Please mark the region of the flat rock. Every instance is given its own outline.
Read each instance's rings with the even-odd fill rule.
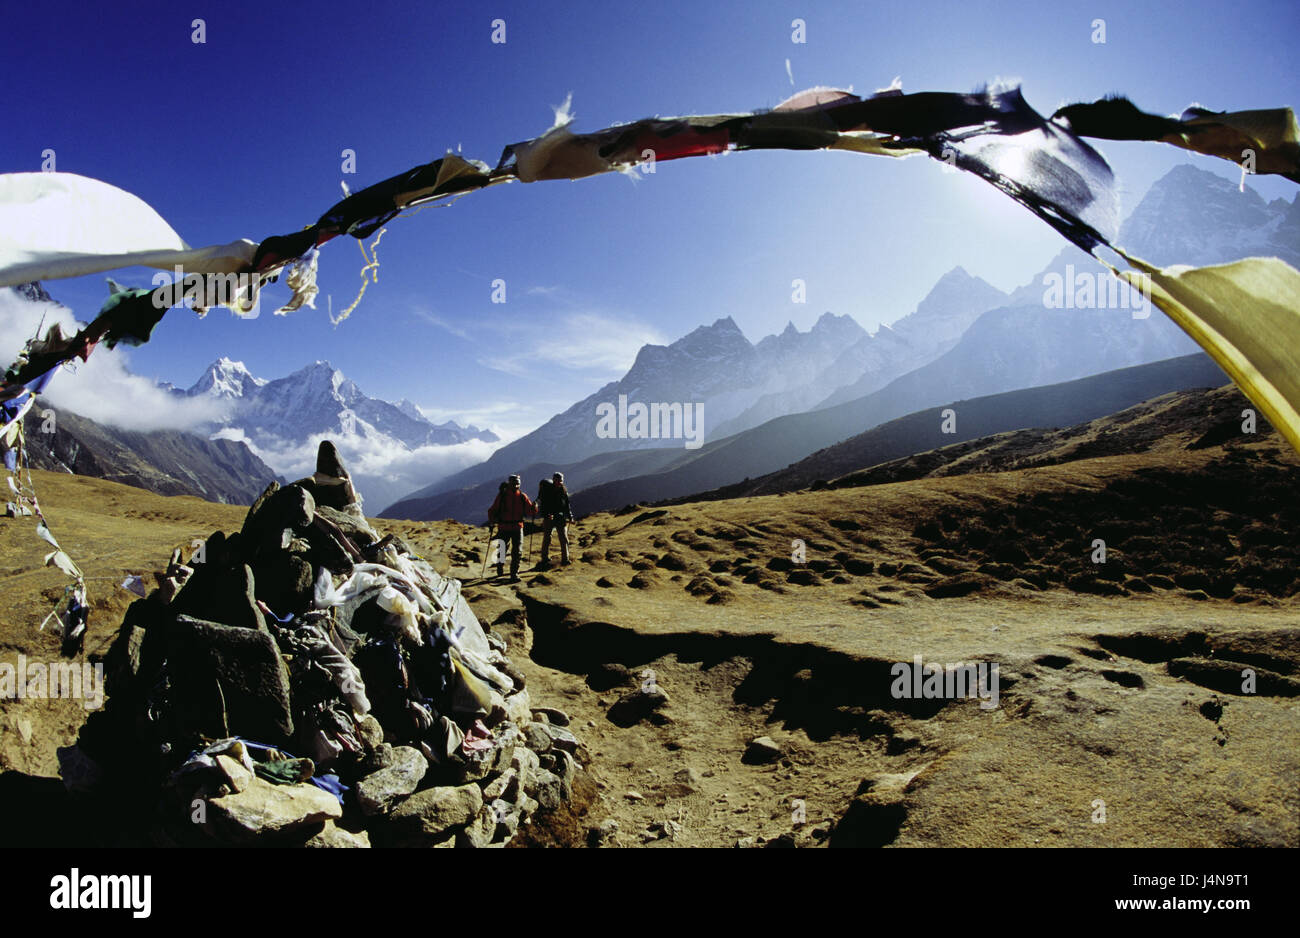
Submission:
[[[277,531],[287,527],[299,531],[304,529],[313,522],[317,507],[313,494],[304,487],[291,484],[280,489],[268,498],[260,515],[265,514],[265,518],[256,519],[268,530]]]
[[[241,792],[246,790],[252,783],[255,774],[245,767],[240,761],[225,754],[218,754],[215,758],[218,768],[233,792]]]
[[[349,512],[343,511],[324,505],[317,505],[315,514],[335,524],[358,548],[363,548],[380,540],[378,533],[365,519]]]
[[[548,770],[539,768],[534,774],[531,780],[533,786],[526,793],[536,800],[541,808],[547,810],[554,810],[560,807],[565,798],[565,785],[561,778]]]
[[[513,802],[513,795],[517,795],[519,774],[515,768],[507,768],[504,772],[487,783],[483,788],[483,795],[486,802],[504,798]]]
[[[357,803],[365,815],[376,815],[390,810],[398,801],[414,792],[428,769],[427,759],[417,750],[406,745],[392,748],[393,760],[392,764],[360,780],[356,786]]]
[[[398,805],[387,817],[384,829],[386,838],[396,846],[428,846],[451,837],[459,829],[473,821],[483,807],[482,791],[477,784],[458,786],[441,786],[417,792]]]
[[[395,760],[394,747],[388,743],[381,743],[370,752],[361,763],[361,770],[367,773],[374,773],[392,766]]]
[[[746,747],[743,759],[746,763],[757,764],[772,762],[780,759],[783,754],[781,747],[769,737],[761,736],[751,740]]]
[[[369,714],[357,723],[357,737],[366,746],[368,750],[373,751],[384,743],[384,731],[378,720],[373,715]]]
[[[333,795],[310,784],[276,785],[254,776],[245,790],[209,800],[207,809],[209,823],[214,823],[238,839],[254,840],[301,830],[342,816],[342,806]]]
[[[556,708],[542,707],[532,709],[533,715],[540,715],[545,717],[547,722],[552,726],[565,727],[569,726],[571,721],[569,716],[564,712]]]
[[[539,722],[533,722],[528,725],[524,731],[527,747],[537,753],[544,753],[549,751],[553,744],[553,738],[547,731],[547,725]]]
[[[531,782],[532,776],[540,767],[539,758],[535,752],[525,746],[521,745],[516,747],[510,761],[510,767],[516,771],[519,779],[519,790],[522,795]]]
[[[233,733],[276,744],[293,736],[289,675],[274,639],[266,629],[235,627],[179,615],[168,631],[168,659],[178,718],[186,728],[216,738]]]
[[[314,582],[312,566],[306,558],[296,553],[284,551],[265,552],[257,559],[254,572],[257,585],[257,594],[276,614],[285,615],[311,608],[314,595]]]
[[[617,725],[624,727],[632,726],[667,704],[670,698],[667,692],[658,684],[652,684],[635,689],[625,694],[608,711],[609,719]]]
[[[308,848],[370,848],[369,834],[363,830],[355,833],[339,827],[332,821],[327,821],[321,830],[316,833],[302,845]]]
[[[572,732],[562,726],[540,723],[530,725],[528,736],[530,747],[539,752],[547,751],[551,749],[560,749],[572,754],[576,752],[579,742]],[[536,741],[540,741],[543,736],[547,741],[545,746],[531,745]],[[535,726],[537,733],[531,732]]]
[[[463,848],[484,848],[493,842],[497,829],[497,817],[490,805],[484,804],[474,819],[455,835],[456,846]]]
[[[172,613],[232,627],[267,631],[264,615],[257,606],[253,571],[248,565],[222,566],[216,562],[213,555],[219,552],[218,538],[214,535],[209,538],[208,562],[195,565],[195,571],[170,604]]]

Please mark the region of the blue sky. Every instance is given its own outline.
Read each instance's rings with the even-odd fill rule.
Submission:
[[[494,165],[504,145],[540,134],[570,93],[578,132],[647,116],[752,110],[817,84],[871,92],[900,76],[904,90],[969,90],[993,78],[1021,79],[1028,101],[1044,114],[1063,103],[1121,91],[1150,112],[1175,113],[1194,102],[1219,110],[1298,105],[1300,76],[1292,58],[1300,11],[1296,3],[842,3],[760,0],[743,3],[365,3],[186,3],[10,4],[0,74],[5,102],[0,171],[36,171],[44,149],[55,149],[58,169],[103,179],[142,197],[193,246],[292,232],[340,199],[342,178],[354,190],[454,149]],[[326,318],[327,295],[337,312],[356,295],[362,258],[352,238],[338,238],[322,248],[319,309],[243,322],[218,309],[204,319],[174,309],[129,363],[139,373],[186,385],[218,354],[241,359],[259,376],[277,376],[326,358],[373,396],[412,399],[429,412],[525,431],[623,372],[643,341],[668,340],[728,314],[754,342],[791,321],[805,330],[825,311],[850,314],[869,330],[907,313],[940,275],[957,264],[1007,290],[1023,283],[1066,244],[1050,229],[984,183],[923,158],[892,160],[842,153],[759,152],[676,161],[635,182],[621,176],[500,186],[392,222],[379,248],[380,274],[351,318],[336,328]],[[1100,142],[1120,181],[1125,213],[1167,169],[1187,160],[1236,180],[1235,166],[1158,145]],[[106,294],[102,275],[46,284],[81,319],[91,319]],[[1257,176],[1250,183],[1266,198],[1295,196],[1290,182]],[[491,304],[491,281],[506,280],[507,304]],[[807,282],[807,304],[790,303],[794,278]],[[340,172],[344,148],[356,150],[356,175]],[[495,18],[506,20],[506,44],[490,42]],[[206,44],[190,41],[195,17],[206,22]],[[806,43],[790,41],[795,18],[806,22]],[[1106,44],[1091,42],[1097,18],[1106,20]]]

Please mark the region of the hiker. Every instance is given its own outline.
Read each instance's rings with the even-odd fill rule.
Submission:
[[[552,529],[556,531],[560,547],[561,565],[570,565],[569,545],[567,526],[573,519],[568,492],[564,484],[563,473],[555,472],[550,480],[544,480],[540,483],[537,503],[538,513],[543,517],[543,532],[541,548],[541,559],[536,568],[544,570],[550,568],[549,555]]]
[[[497,527],[498,535],[509,543],[511,550],[511,567],[510,582],[519,582],[518,576],[524,519],[526,515],[536,516],[537,512],[536,506],[521,489],[521,480],[519,475],[511,475],[508,479],[504,491],[500,491],[489,512],[489,517],[493,519]]]
[[[493,530],[497,525],[499,519],[497,517],[498,507],[501,503],[505,494],[509,489],[509,483],[504,481],[499,485],[497,497],[488,511],[489,543],[489,552],[495,552],[493,546],[498,538],[498,533]],[[496,577],[504,576],[504,564],[499,561],[496,565]],[[497,556],[499,560],[502,556],[499,552]]]

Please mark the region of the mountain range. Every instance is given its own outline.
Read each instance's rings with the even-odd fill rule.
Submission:
[[[319,440],[332,439],[351,468],[357,488],[376,508],[407,489],[408,478],[382,469],[427,448],[450,447],[474,441],[494,444],[499,438],[490,430],[448,422],[437,424],[427,419],[414,403],[405,399],[394,403],[370,397],[327,361],[317,361],[283,377],[270,380],[254,376],[243,363],[223,357],[211,363],[188,390],[165,385],[173,395],[191,398],[206,396],[226,403],[220,418],[197,429],[211,436],[246,441],[266,462],[288,477],[311,473]]]
[[[1068,247],[1027,284],[1007,295],[957,267],[939,280],[913,313],[869,336],[847,316],[824,315],[808,334],[789,327],[781,334],[750,345],[729,316],[698,329],[668,346],[644,346],[627,374],[477,465],[412,493],[381,512],[386,517],[479,521],[502,476],[522,471],[528,481],[558,469],[565,472],[576,506],[588,511],[691,494],[762,476],[885,422],[943,404],[1063,382],[1197,353],[1198,347],[1156,308],[1071,308],[1046,301],[1050,277],[1094,277],[1100,286],[1111,276],[1083,251]],[[1182,164],[1157,181],[1124,223],[1119,241],[1129,252],[1158,264],[1224,262],[1255,254],[1273,254],[1300,265],[1300,201],[1265,200],[1214,174]],[[595,407],[620,395],[643,401],[704,401],[707,444],[691,451],[656,440],[599,439],[596,435]],[[832,333],[839,338],[838,352],[825,341]]]
[[[938,280],[913,312],[868,334],[850,315],[823,314],[806,333],[790,324],[781,332],[750,343],[731,316],[723,316],[667,345],[644,345],[627,373],[512,443],[491,451],[498,439],[489,429],[430,421],[410,399],[394,403],[369,397],[328,362],[318,361],[271,381],[254,375],[241,362],[219,357],[189,388],[163,387],[176,397],[213,399],[223,404],[220,416],[193,432],[128,432],[60,410],[55,435],[29,433],[37,466],[102,476],[172,494],[192,494],[218,501],[248,501],[274,477],[291,478],[311,472],[318,440],[335,440],[370,506],[390,518],[479,520],[503,475],[522,471],[527,482],[564,470],[578,510],[589,511],[716,490],[758,494],[767,485],[827,476],[812,458],[828,448],[845,472],[903,456],[898,447],[944,445],[952,440],[914,441],[889,423],[916,419],[929,428],[936,408],[951,405],[960,413],[959,434],[1015,429],[1016,422],[1050,420],[1040,409],[1016,405],[972,428],[967,418],[1009,391],[1057,387],[1094,375],[1123,384],[1116,371],[1163,361],[1133,386],[1175,388],[1213,384],[1213,366],[1183,358],[1199,351],[1192,341],[1154,308],[1143,318],[1126,308],[1063,308],[1045,301],[1050,276],[1109,276],[1093,259],[1071,246],[1023,286],[1007,294],[957,266]],[[1158,264],[1224,262],[1251,255],[1274,255],[1300,267],[1300,199],[1266,202],[1251,189],[1183,164],[1156,182],[1122,226],[1119,241],[1131,253]],[[704,446],[688,449],[679,441],[598,434],[597,408],[620,400],[700,405]],[[16,292],[30,301],[53,302],[41,284],[27,284]],[[491,453],[486,460],[446,475],[476,454]]]
[[[279,379],[269,380],[253,376],[243,363],[223,357],[210,364],[193,386],[183,391],[169,386],[172,393],[189,397],[205,395],[225,400],[234,405],[218,425],[241,429],[251,438],[302,441],[316,434],[352,436],[362,440],[395,440],[410,448],[429,445],[447,446],[477,440],[493,443],[499,439],[492,431],[470,426],[464,428],[452,421],[437,425],[427,419],[411,401],[404,399],[396,404],[366,396],[357,386],[327,361],[317,361]]]
[[[533,478],[545,467],[563,467],[573,486],[590,485],[615,473],[660,466],[682,455],[684,445],[656,439],[601,438],[597,433],[596,408],[625,396],[629,401],[702,403],[705,439],[717,440],[745,432],[774,418],[819,406],[835,389],[853,381],[871,390],[948,350],[979,314],[1007,299],[1005,294],[958,267],[942,278],[914,312],[871,335],[849,316],[824,313],[806,333],[789,324],[784,331],[751,344],[730,316],[700,327],[667,346],[643,345],[627,374],[580,401],[529,434],[497,450],[487,461],[425,487],[385,511],[385,515],[404,516],[406,502],[489,483],[524,467]],[[631,451],[639,454],[635,461],[622,458]]]
[[[951,402],[952,422],[945,422],[945,408],[934,407],[889,421],[812,454],[780,470],[711,491],[691,494],[693,500],[747,497],[795,491],[919,453],[941,452],[953,454],[962,443],[1020,429],[1065,427],[1105,417],[1162,395],[1219,387],[1229,379],[1207,354],[1195,354],[1112,371],[1066,382]],[[578,497],[601,497],[598,490]]]

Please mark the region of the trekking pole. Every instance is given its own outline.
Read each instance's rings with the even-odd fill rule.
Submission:
[[[482,570],[480,575],[480,579],[484,579],[486,576],[486,569],[492,548],[493,539],[493,526],[489,525],[489,541],[486,551],[485,549],[484,560]]]

